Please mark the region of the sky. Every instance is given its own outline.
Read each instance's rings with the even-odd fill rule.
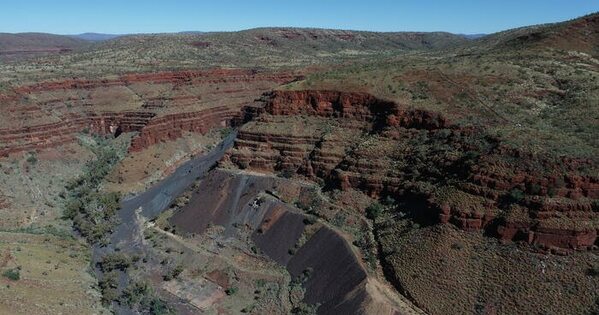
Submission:
[[[75,34],[89,32],[117,34],[177,32],[184,31],[233,31],[258,27],[277,26],[309,27],[379,31],[443,31],[466,34],[491,33],[521,26],[562,21],[599,11],[599,0],[405,0],[294,0],[212,0],[208,1],[190,0],[171,0],[167,1],[143,0],[0,0],[0,32],[42,32],[60,34]]]

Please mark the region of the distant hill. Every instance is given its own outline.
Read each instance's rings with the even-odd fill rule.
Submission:
[[[468,39],[472,39],[470,40],[481,38],[488,35],[488,34],[481,33],[479,34],[459,34],[462,36]]]
[[[84,34],[70,35],[69,36],[69,37],[94,42],[109,40],[119,37],[124,35],[111,34],[93,33],[82,33]]]
[[[164,70],[217,67],[232,68],[274,69],[339,64],[350,61],[365,60],[372,60],[398,54],[443,50],[466,45],[473,42],[463,36],[444,32],[373,32],[307,28],[259,28],[235,32],[212,32],[206,33],[196,32],[124,35],[107,40],[92,41],[79,38],[65,37],[70,41],[81,44],[82,49],[70,54],[54,54],[38,61],[40,65],[49,63],[60,65],[61,71],[54,72],[70,76],[76,76],[84,73],[88,75],[97,75]]]
[[[149,63],[193,63],[205,66],[240,66],[265,67],[306,64],[325,61],[332,59],[336,61],[368,55],[405,51],[442,49],[459,46],[472,41],[465,36],[441,32],[375,32],[306,28],[276,28],[259,28],[234,32],[210,32],[190,31],[175,33],[118,35],[114,34],[86,33],[75,35],[57,35],[38,33],[16,34],[0,34],[0,55],[9,55],[14,58],[33,55],[43,55],[82,50],[92,54],[99,53],[96,60],[100,60],[114,53],[132,58],[131,62],[127,61],[128,67],[138,62]]]
[[[444,48],[467,42],[462,36],[444,32],[378,32],[356,31],[325,29],[301,28],[257,28],[238,32],[216,33],[206,34],[207,38],[221,39],[230,39],[232,44],[237,40],[246,41],[261,44],[279,45],[279,47],[302,45],[308,44],[317,45],[317,47],[334,50],[340,48],[383,49],[391,48],[396,49],[431,49]]]
[[[19,33],[15,34],[7,33],[0,33],[0,52],[15,51],[25,51],[48,50],[70,49],[70,50],[82,47],[87,43],[84,40],[67,36],[42,33]]]
[[[266,67],[305,65],[324,62],[341,62],[347,59],[353,59],[366,56],[422,50],[427,51],[452,47],[467,43],[471,41],[461,35],[439,32],[434,33],[416,32],[392,32],[386,33],[304,28],[258,28],[235,32],[186,33],[168,34],[144,34],[123,36],[112,40],[99,43],[92,53],[98,55],[96,61],[117,56],[130,58],[126,66],[131,66],[137,63],[168,65],[193,64],[197,66]]]
[[[478,40],[479,44],[485,45],[491,48],[498,48],[502,49],[509,48],[521,49],[540,48],[544,49],[549,48],[583,52],[599,57],[599,13],[595,13],[568,21],[558,23],[538,25],[514,29],[501,32],[486,36]]]
[[[199,31],[181,31],[183,32],[178,32],[178,34],[186,34],[190,35],[197,34],[205,34],[205,32]]]

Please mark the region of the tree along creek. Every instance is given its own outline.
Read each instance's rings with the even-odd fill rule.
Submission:
[[[132,197],[121,200],[120,209],[117,213],[119,223],[110,237],[110,243],[106,246],[94,245],[92,249],[92,261],[97,279],[102,280],[104,275],[98,264],[107,255],[118,251],[129,256],[143,254],[147,245],[143,245],[143,222],[154,219],[162,212],[167,209],[174,199],[181,194],[197,179],[205,175],[216,163],[232,145],[237,133],[233,132],[218,145],[206,155],[195,157],[181,165],[173,173],[144,192]],[[113,302],[113,307],[116,314],[136,314],[136,312],[128,306]],[[125,271],[119,271],[119,287],[117,291],[121,292],[128,284],[130,279]]]

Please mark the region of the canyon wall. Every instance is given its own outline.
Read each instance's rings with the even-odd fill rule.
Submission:
[[[252,70],[228,69],[170,72],[124,75],[117,78],[93,80],[73,79],[22,86],[0,95],[1,108],[0,155],[5,157],[15,153],[40,150],[73,142],[78,132],[88,132],[117,135],[123,132],[140,132],[133,141],[131,151],[138,151],[158,142],[179,138],[184,131],[204,133],[211,128],[227,126],[241,119],[241,107],[275,86],[298,79],[299,76],[289,73],[265,73]]]
[[[575,249],[587,249],[597,245],[599,199],[599,178],[593,174],[596,165],[595,161],[548,157],[505,146],[500,139],[488,136],[482,128],[454,125],[438,113],[408,107],[375,98],[369,94],[328,91],[276,91],[265,98],[261,112],[258,117],[240,129],[234,148],[227,155],[225,159],[243,168],[299,174],[323,183],[326,187],[344,189],[358,189],[374,197],[390,196],[411,205],[414,217],[423,224],[450,223],[465,230],[479,230],[506,241],[522,241],[559,252]]]

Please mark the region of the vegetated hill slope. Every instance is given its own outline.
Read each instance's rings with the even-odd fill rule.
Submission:
[[[529,150],[554,155],[563,155],[597,159],[599,148],[597,140],[599,121],[599,67],[596,57],[599,29],[599,13],[562,23],[517,29],[490,35],[471,44],[447,51],[435,51],[424,54],[413,54],[380,58],[367,63],[356,63],[311,75],[305,80],[288,87],[298,89],[320,89],[368,92],[380,97],[417,107],[441,112],[460,124],[473,124],[487,127],[501,134],[513,147],[525,147]]]
[[[469,41],[464,36],[441,32],[371,32],[327,29],[305,28],[257,28],[235,32],[188,33],[170,34],[147,34],[128,36],[108,43],[104,46],[115,48],[123,45],[149,48],[147,39],[161,40],[167,39],[173,43],[188,44],[198,47],[207,47],[216,46],[221,49],[237,47],[254,46],[258,48],[265,46],[277,47],[281,50],[287,50],[291,48],[297,48],[301,51],[314,53],[313,49],[332,51],[347,49],[361,49],[366,50],[385,49],[421,49],[444,48]],[[196,40],[202,43],[184,42],[187,40]]]
[[[40,33],[20,33],[16,34],[0,33],[0,54],[7,53],[45,51],[70,50],[83,47],[88,43],[81,39],[73,38],[68,36]]]
[[[545,49],[550,48],[571,51],[578,51],[593,55],[599,55],[599,12],[564,22],[549,24],[530,26],[501,32],[484,37],[480,39],[475,47],[482,47],[486,46],[500,49],[509,48],[523,49],[528,48]]]
[[[34,57],[63,54],[73,51],[79,50],[90,44],[87,41],[67,36],[39,33],[22,33],[16,34],[0,33],[0,61],[5,62],[11,62],[20,61]]]
[[[383,33],[314,29],[276,28],[264,28],[235,32],[129,35],[98,43],[83,52],[45,58],[23,68],[29,76],[39,75],[39,71],[32,70],[31,66],[39,68],[54,69],[54,73],[46,76],[104,76],[108,74],[196,68],[217,67],[273,68],[310,66],[342,62],[375,56],[451,47],[469,42],[464,36],[445,33]],[[20,72],[19,66],[15,71]],[[10,73],[15,74],[14,68]]]
[[[235,32],[186,33],[170,34],[146,34],[127,36],[106,44],[105,46],[114,48],[124,45],[145,46],[144,41],[150,39],[169,39],[174,43],[187,40],[194,40],[202,41],[210,46],[231,47],[241,47],[250,45],[259,47],[263,45],[277,47],[281,49],[290,48],[298,48],[304,51],[308,51],[312,48],[334,51],[334,50],[359,48],[371,50],[378,49],[400,48],[409,49],[421,49],[442,48],[469,41],[464,36],[441,32],[372,32],[328,29],[306,28],[257,28]]]

